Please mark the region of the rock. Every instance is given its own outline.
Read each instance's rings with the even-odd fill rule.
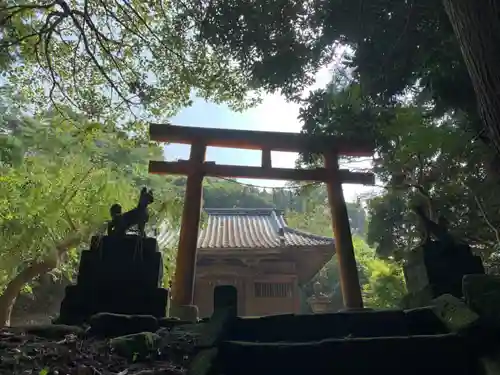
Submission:
[[[95,373],[92,367],[81,365],[76,368],[75,374],[78,375],[95,375]]]
[[[191,351],[195,346],[201,336],[202,324],[187,324],[175,326],[171,329],[166,328],[162,328],[156,332],[161,338],[161,348],[172,347],[183,348],[183,350]]]
[[[201,336],[197,343],[197,347],[212,347],[218,344],[230,330],[232,325],[237,318],[235,315],[236,311],[232,306],[227,308],[216,309],[208,322],[200,325],[202,325]]]
[[[466,330],[473,326],[479,322],[479,315],[477,314],[468,307],[465,302],[449,294],[445,294],[440,296],[432,301],[432,306],[435,313],[451,332],[457,332]]]
[[[217,348],[209,348],[211,349],[206,349],[199,352],[195,357],[188,368],[187,375],[205,375],[210,373],[212,369],[214,360],[217,356],[218,351]]]
[[[171,329],[176,326],[189,324],[193,323],[191,321],[181,320],[179,318],[167,317],[166,318],[162,318],[158,320],[159,327]]]
[[[160,328],[157,320],[155,317],[148,315],[127,315],[107,313],[99,313],[91,317],[89,321],[90,327],[88,333],[93,336],[104,337],[111,337],[122,336],[142,332],[155,332]]]
[[[500,374],[500,353],[497,349],[496,351],[488,354],[488,355],[484,356],[480,359],[482,366],[483,364],[484,374],[487,375],[496,375]]]
[[[18,330],[33,335],[50,339],[62,339],[69,335],[74,335],[80,337],[85,336],[85,330],[82,328],[77,326],[63,325],[57,325],[52,325],[26,326],[15,327],[14,330]]]
[[[475,274],[473,275],[466,275],[463,279],[463,291],[466,302],[471,309],[480,315],[483,320],[488,324],[496,328],[500,328],[500,277],[496,276],[483,275],[479,274]]]
[[[149,332],[142,332],[134,334],[117,337],[110,340],[110,346],[115,353],[132,360],[133,361],[143,359],[157,350],[160,344],[161,339],[157,334]]]
[[[202,334],[204,328],[204,324],[194,323],[196,324],[190,324],[180,325],[173,327],[170,331],[169,337],[169,341],[174,342],[180,343],[180,342],[193,344],[198,341]]]
[[[171,321],[177,321],[181,320],[177,317],[163,317],[165,318],[160,318],[159,321],[164,321],[162,320]]]

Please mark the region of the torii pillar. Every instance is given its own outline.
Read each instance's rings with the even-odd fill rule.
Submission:
[[[326,183],[329,203],[332,220],[332,224],[337,250],[336,254],[338,262],[340,277],[340,281],[344,305],[347,309],[363,309],[363,303],[356,260],[354,250],[346,202],[343,194],[342,181],[339,171],[338,155],[333,153],[325,153],[323,156],[328,175]]]
[[[179,241],[179,249],[177,257],[175,274],[173,287],[172,306],[172,315],[191,320],[197,319],[197,314],[196,307],[192,306],[196,268],[197,246],[200,218],[202,206],[202,189],[204,174],[203,169],[203,165],[205,161],[206,145],[200,142],[196,142],[191,145],[189,164],[190,168],[187,177]]]

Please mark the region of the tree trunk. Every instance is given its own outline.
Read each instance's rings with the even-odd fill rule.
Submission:
[[[443,4],[456,36],[476,94],[480,116],[491,140],[491,147],[496,154],[500,156],[500,18],[500,0],[443,0]]]
[[[10,325],[10,316],[17,297],[24,285],[30,282],[34,279],[54,269],[58,266],[60,260],[68,250],[80,244],[90,231],[87,230],[83,232],[77,231],[71,234],[63,241],[55,247],[56,253],[55,257],[49,258],[41,262],[35,262],[23,270],[12,279],[8,284],[2,295],[0,295],[0,328]]]
[[[53,269],[55,265],[53,261],[48,261],[44,262],[38,262],[31,265],[21,271],[15,278],[10,281],[0,298],[0,328],[10,325],[10,316],[17,297],[19,294],[23,286],[35,278],[48,272]]]

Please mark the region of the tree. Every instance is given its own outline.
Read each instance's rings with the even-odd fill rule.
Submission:
[[[19,167],[3,171],[2,208],[1,218],[3,245],[0,253],[2,268],[8,281],[0,298],[0,324],[8,324],[10,311],[17,296],[24,285],[36,278],[58,267],[65,256],[76,256],[76,251],[81,244],[87,241],[89,236],[98,230],[107,216],[109,204],[115,200],[117,191],[126,192],[125,196],[131,194],[129,187],[119,181],[111,171],[95,170],[91,164],[73,156],[59,162],[52,160],[28,160]]]
[[[408,208],[414,205],[424,205],[431,216],[443,215],[450,221],[453,233],[469,243],[489,261],[491,253],[497,251],[499,237],[497,228],[500,221],[498,213],[499,198],[494,194],[498,181],[488,173],[487,155],[492,154],[472,133],[465,130],[462,124],[467,118],[458,114],[448,115],[437,120],[431,113],[432,108],[413,102],[382,105],[363,95],[358,85],[354,83],[341,89],[333,90],[329,89],[319,90],[311,94],[300,112],[304,124],[303,131],[312,134],[330,134],[356,137],[361,133],[376,143],[376,156],[373,161],[374,170],[384,188],[383,192],[368,201],[369,217],[367,240],[371,246],[375,246],[378,254],[384,257],[394,256],[402,257],[406,251],[418,245],[423,237],[416,215]],[[301,162],[307,165],[316,164],[317,155],[304,155]]]
[[[29,98],[36,106],[46,109],[46,96],[50,98],[52,105],[69,105],[84,112],[92,118],[102,119],[113,114],[131,111],[136,114],[143,110],[155,116],[168,116],[191,103],[192,94],[217,102],[228,102],[235,108],[242,108],[253,102],[247,95],[247,79],[231,61],[229,57],[213,49],[201,40],[193,27],[193,20],[186,16],[190,11],[183,2],[97,1],[70,2],[65,0],[42,0],[31,2],[16,0],[5,0],[0,6],[0,36],[0,73],[11,83],[28,89]]]
[[[462,124],[474,130],[479,138],[489,146],[495,159],[491,164],[497,177],[500,173],[496,167],[499,154],[500,130],[498,92],[500,81],[496,63],[500,54],[497,10],[499,5],[497,0],[488,2],[468,0],[454,2],[450,0],[414,2],[402,1],[375,1],[368,5],[340,0],[332,1],[295,2],[291,1],[273,2],[260,1],[254,2],[220,0],[193,5],[193,19],[206,16],[198,26],[208,43],[237,61],[246,74],[253,77],[256,84],[270,91],[280,90],[290,98],[298,99],[306,86],[311,83],[315,72],[322,66],[335,60],[335,55],[344,50],[341,62],[351,69],[351,74],[362,86],[364,92],[374,100],[387,104],[400,100],[402,95],[418,94],[422,100],[432,103],[435,115],[440,116],[445,112],[460,110],[467,114],[469,121]],[[479,103],[479,113],[475,103]]]
[[[273,207],[272,195],[264,191],[260,191],[258,188],[250,187],[227,181],[210,178],[206,178],[203,193],[204,207],[209,208],[269,208]]]
[[[14,139],[23,156],[19,162],[12,164],[12,158],[0,160],[2,188],[0,192],[0,225],[3,240],[0,246],[0,287],[3,291],[0,297],[0,325],[8,324],[11,310],[17,296],[23,287],[34,279],[56,269],[65,272],[73,272],[79,250],[87,245],[91,235],[102,231],[103,225],[108,218],[110,205],[118,201],[128,210],[136,203],[139,186],[145,184],[155,188],[161,197],[152,209],[153,226],[166,221],[175,226],[180,214],[178,191],[157,177],[149,177],[145,166],[149,157],[160,152],[158,148],[140,139],[134,139],[116,131],[105,131],[71,112],[60,116],[58,112],[49,112],[38,118],[23,118],[1,124],[7,138]],[[93,132],[86,132],[91,127]]]
[[[326,189],[324,185],[317,185],[309,187],[303,188],[299,192],[298,198],[303,203],[299,210],[291,206],[285,213],[287,222],[291,227],[300,228],[306,228],[316,234],[328,237],[332,237],[333,233],[332,225],[332,221]],[[366,214],[364,208],[358,203],[348,202],[346,203],[351,230],[355,235],[364,236],[365,232],[365,224]]]
[[[476,94],[480,117],[489,133],[493,147],[497,154],[500,154],[500,100],[497,93],[500,88],[500,75],[498,71],[497,61],[500,57],[500,38],[498,10],[500,9],[500,4],[499,0],[478,2],[471,0],[466,0],[458,2],[450,0],[443,0],[443,4],[457,38]]]
[[[363,294],[365,306],[372,308],[397,308],[401,307],[402,298],[406,295],[406,287],[403,272],[401,265],[395,262],[372,257],[373,258],[365,258],[359,261],[363,263],[363,272],[366,278],[366,282],[363,286]]]
[[[405,283],[401,265],[392,260],[378,258],[375,253],[359,236],[353,236],[353,243],[357,262],[361,288],[363,294],[364,306],[372,308],[390,308],[399,307],[402,298],[406,293]],[[342,299],[337,258],[333,257],[318,273],[311,281],[302,287],[305,292],[306,296],[311,296],[313,292],[313,285],[318,281],[322,291],[338,304]]]
[[[406,290],[401,265],[392,260],[379,258],[375,250],[369,247],[361,236],[365,233],[353,234],[353,242],[365,306],[378,308],[397,307]],[[310,200],[307,212],[289,212],[286,217],[288,225],[314,234],[328,236],[332,236],[331,219],[325,213],[324,200],[317,200],[315,194],[307,195]],[[302,287],[306,298],[313,294],[313,285],[319,281],[322,291],[337,303],[341,303],[342,298],[340,286],[340,279],[337,258],[334,256],[318,273],[312,280]],[[350,211],[350,219],[357,216]],[[307,190],[304,194],[311,192]]]

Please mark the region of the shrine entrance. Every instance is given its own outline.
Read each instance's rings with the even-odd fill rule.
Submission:
[[[177,306],[193,305],[197,250],[197,245],[202,199],[202,185],[204,176],[219,177],[304,181],[326,182],[331,214],[344,306],[349,309],[363,309],[363,303],[346,205],[342,189],[342,183],[374,185],[374,173],[353,172],[339,168],[339,156],[368,157],[373,155],[373,144],[330,136],[314,136],[296,133],[290,133],[204,128],[156,124],[151,124],[149,130],[151,141],[191,145],[190,159],[171,162],[161,161],[149,161],[149,172],[155,174],[167,174],[186,175],[187,179],[173,291],[173,304]],[[206,149],[211,146],[253,150],[261,150],[262,156],[260,167],[246,166],[223,165],[205,161]],[[300,153],[309,152],[323,155],[324,168],[299,169],[273,168],[271,162],[271,151],[292,152]]]

